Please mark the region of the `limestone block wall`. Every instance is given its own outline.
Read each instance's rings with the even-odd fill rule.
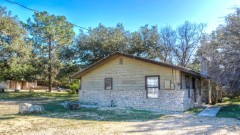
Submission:
[[[102,106],[111,106],[111,105],[119,107],[130,107],[138,109],[145,109],[150,110],[154,109],[157,110],[178,111],[183,111],[193,107],[192,96],[189,99],[188,95],[188,91],[184,89],[182,90],[159,90],[159,98],[154,99],[150,98],[146,98],[146,91],[144,90],[130,90],[132,91],[126,90],[80,90],[80,102],[86,103],[89,104],[94,104]]]
[[[181,90],[185,91],[183,98],[183,104],[184,102],[183,106],[184,110],[187,110],[194,107],[194,96],[193,89],[191,89],[189,90],[190,94],[188,94],[188,89],[183,89]]]

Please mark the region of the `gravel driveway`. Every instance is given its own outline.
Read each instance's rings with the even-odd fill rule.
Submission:
[[[178,134],[182,135],[189,134],[214,134],[219,135],[224,134],[231,135],[240,135],[240,120],[228,118],[202,117],[190,114],[167,115],[157,120],[145,121],[139,121],[117,122],[105,121],[83,120],[68,119],[58,118],[52,118],[36,116],[22,116],[16,115],[18,109],[18,105],[11,104],[13,105],[0,105],[0,134],[21,134],[28,135],[32,134],[41,135],[50,135],[54,134],[61,135],[65,134],[70,135],[74,134],[89,135],[96,134],[94,135],[105,134],[156,134],[156,135],[163,134],[172,134],[170,135]]]

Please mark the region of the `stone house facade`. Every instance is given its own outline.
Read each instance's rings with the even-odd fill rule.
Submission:
[[[178,111],[183,111],[193,107],[198,103],[198,104],[202,102],[202,98],[201,85],[204,80],[199,73],[183,67],[176,66],[131,55],[115,52],[85,69],[73,75],[72,78],[79,79],[81,87],[79,92],[80,102],[91,104],[96,104],[102,106],[106,106],[129,107],[138,109],[155,110]]]

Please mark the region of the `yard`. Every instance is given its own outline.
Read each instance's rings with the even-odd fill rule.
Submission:
[[[217,113],[217,117],[235,118],[239,120],[240,120],[240,97],[232,99],[226,98],[223,99],[223,103],[219,104],[218,105],[222,106],[218,114]]]
[[[147,111],[128,109],[114,109],[104,108],[98,109],[94,108],[92,109],[82,108],[79,110],[73,111],[64,109],[60,104],[64,101],[76,101],[79,97],[76,95],[69,95],[65,93],[34,93],[22,92],[18,93],[10,92],[5,93],[0,93],[0,134],[77,134],[207,134],[239,134],[240,128],[240,122],[238,119],[230,118],[220,118],[198,117],[193,112],[197,112],[200,110],[192,110],[187,113],[171,115],[163,115]],[[31,115],[22,115],[18,114],[18,104],[22,102],[32,102],[40,104],[43,104],[46,111],[44,113]],[[228,109],[222,109],[220,114]],[[225,104],[226,108],[227,104]]]

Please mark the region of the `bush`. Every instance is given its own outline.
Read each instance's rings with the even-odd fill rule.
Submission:
[[[80,91],[79,90],[80,87],[78,83],[74,83],[70,85],[69,86],[70,90],[67,92],[72,94],[76,94]]]

